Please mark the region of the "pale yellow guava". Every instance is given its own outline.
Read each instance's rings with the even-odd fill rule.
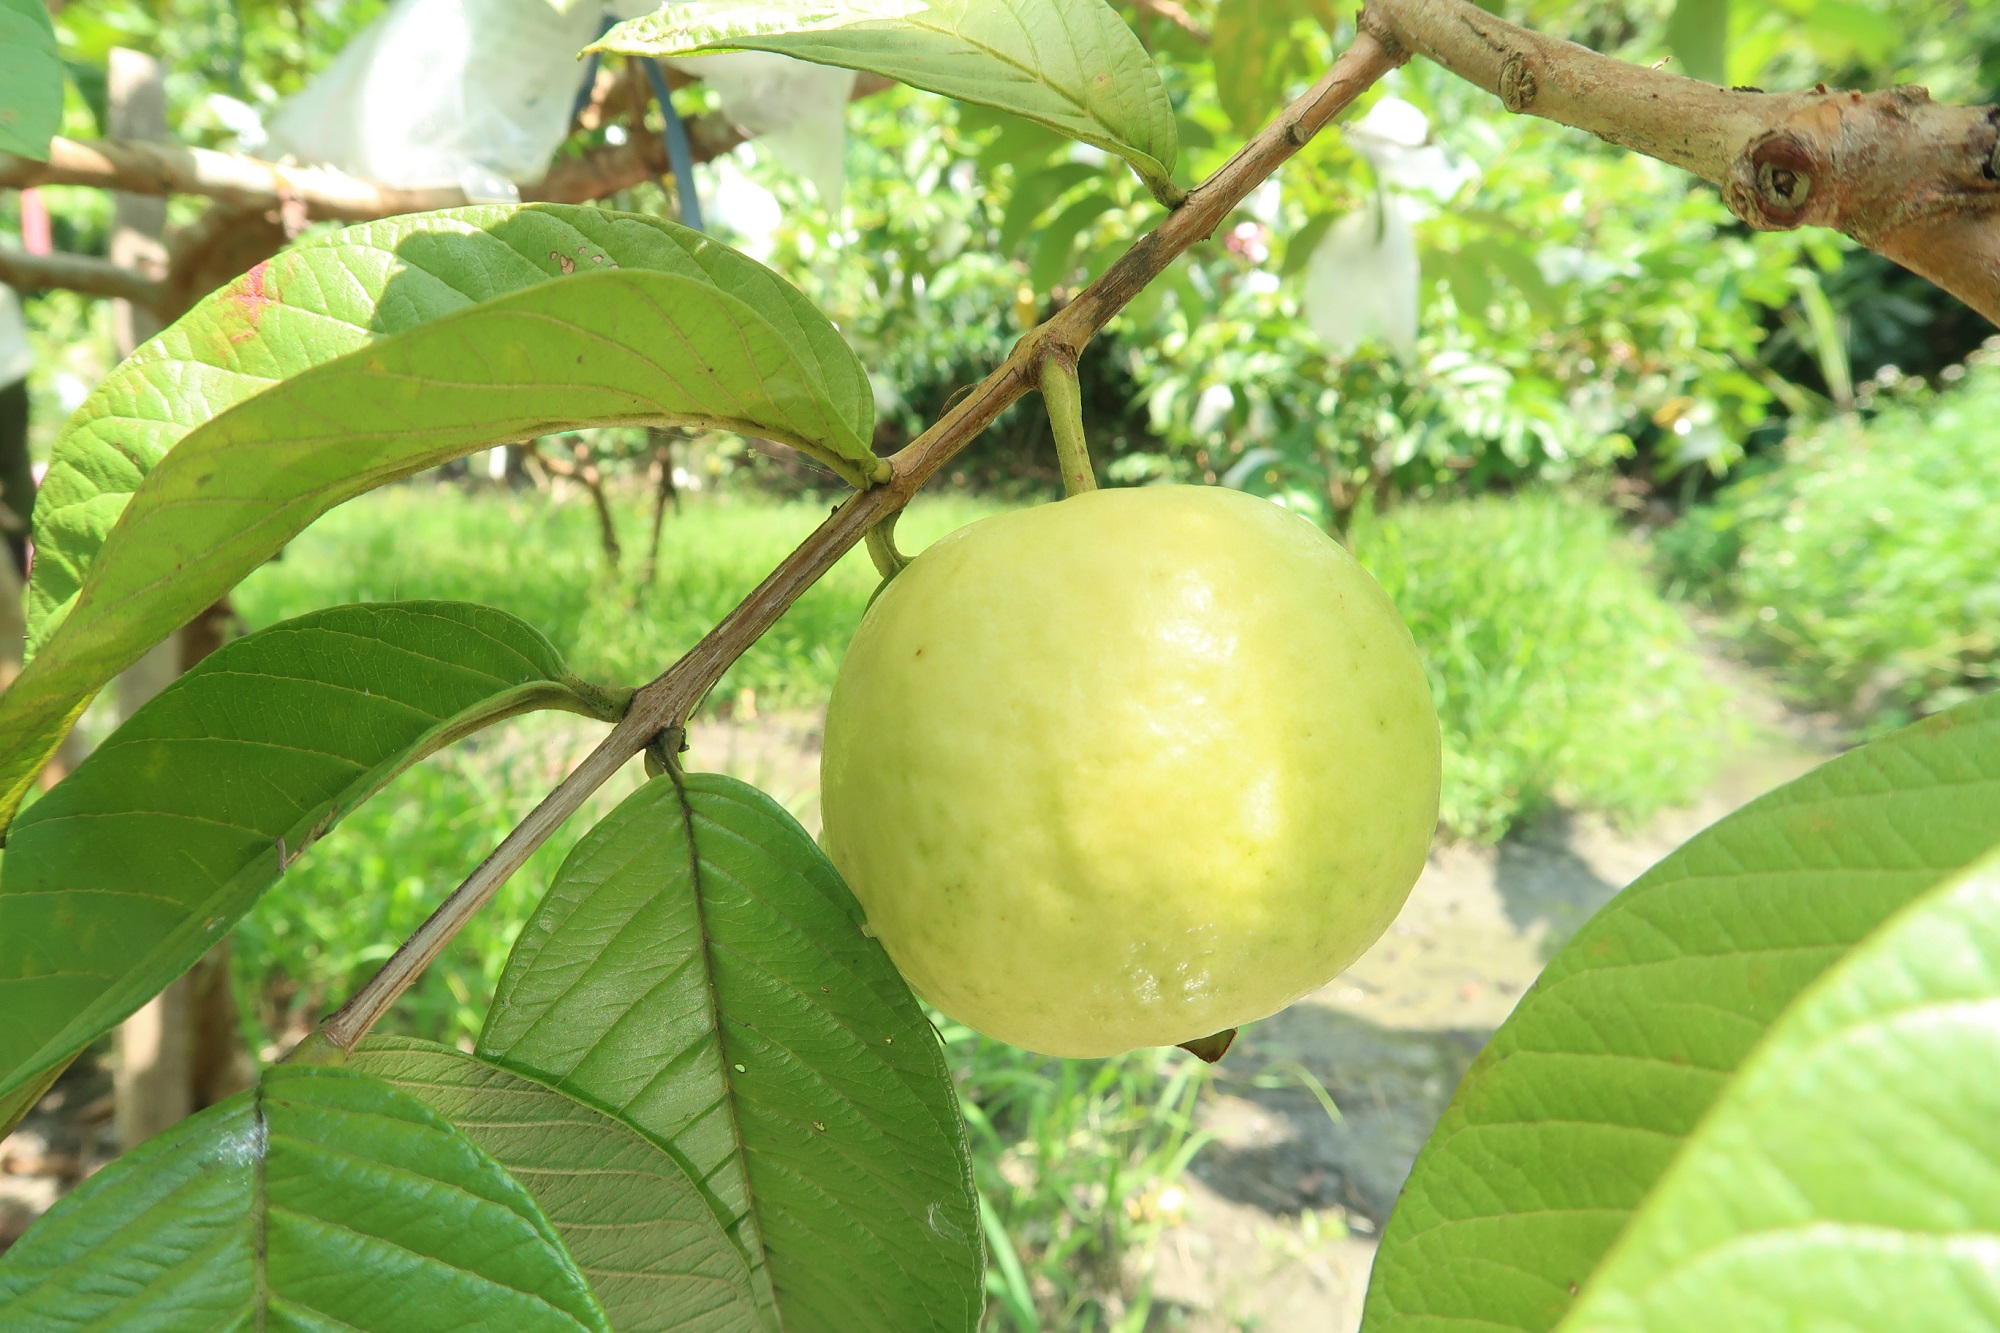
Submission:
[[[1379,584],[1314,524],[1266,501],[1222,488],[1165,487],[1101,491],[983,520],[934,543],[896,577],[870,608],[844,660],[828,712],[822,773],[823,845],[863,905],[870,926],[915,990],[947,1015],[991,1036],[1049,1055],[1084,1057],[1194,1040],[1268,1015],[1327,982],[1377,939],[1398,912],[1423,865],[1436,821],[1440,775],[1439,727],[1413,640]]]

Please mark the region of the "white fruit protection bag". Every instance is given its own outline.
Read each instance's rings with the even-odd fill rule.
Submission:
[[[398,188],[460,188],[474,200],[512,201],[520,184],[540,178],[566,134],[584,69],[576,54],[597,37],[607,15],[593,0],[398,0],[358,36],[325,71],[275,112],[269,125],[270,152]],[[726,116],[767,145],[778,160],[811,180],[829,208],[837,207],[844,180],[844,108],[853,86],[854,73],[761,53],[745,52],[691,58],[677,63],[715,88]],[[610,17],[632,18],[656,8],[645,0],[616,0]]]

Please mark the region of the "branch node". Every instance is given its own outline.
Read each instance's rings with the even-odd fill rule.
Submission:
[[[1806,223],[1813,201],[1815,182],[1826,173],[1814,148],[1789,130],[1775,130],[1753,140],[1739,158],[1724,191],[1726,204],[1744,221],[1760,230],[1791,230]]]
[[[1399,67],[1408,62],[1410,53],[1394,25],[1384,20],[1376,13],[1374,0],[1368,0],[1356,21],[1357,35],[1363,33],[1373,38],[1391,67]]]
[[[1509,53],[1502,66],[1499,81],[1499,94],[1507,110],[1515,114],[1525,113],[1532,107],[1538,92],[1537,79],[1525,55],[1518,51]]]

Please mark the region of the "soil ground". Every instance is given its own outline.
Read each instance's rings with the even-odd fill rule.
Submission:
[[[1821,761],[1835,748],[1830,730],[1787,713],[1759,681],[1717,659],[1713,669],[1734,688],[1754,735],[1697,803],[1632,830],[1558,813],[1492,847],[1444,845],[1435,851],[1405,910],[1380,942],[1332,985],[1241,1034],[1203,1102],[1202,1125],[1215,1136],[1180,1186],[1160,1201],[1182,1219],[1165,1233],[1151,1262],[1152,1328],[1204,1333],[1349,1333],[1356,1328],[1376,1239],[1416,1154],[1473,1057],[1562,942],[1621,887],[1712,820]],[[73,1184],[113,1156],[107,1060],[80,1061],[0,1149],[0,1249]],[[816,832],[819,725],[814,715],[755,716],[698,725],[690,736],[689,768],[732,773],[767,790]]]

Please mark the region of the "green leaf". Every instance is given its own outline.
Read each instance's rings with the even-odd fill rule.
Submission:
[[[1087,163],[1065,162],[1019,178],[1002,219],[998,237],[998,252],[1004,256],[1012,256],[1034,229],[1035,224],[1052,204],[1064,194],[1084,182],[1101,177],[1100,169]]]
[[[1280,272],[1280,277],[1289,277],[1304,271],[1314,250],[1330,228],[1343,214],[1331,212],[1323,212],[1313,216],[1287,240]]]
[[[73,1333],[82,1328],[360,1330],[376,1333],[450,1333],[473,1328],[525,1333],[611,1333],[604,1315],[532,1197],[486,1154],[418,1100],[374,1078],[344,1069],[280,1066],[267,1070],[259,1086],[166,1130],[83,1183],[0,1258],[0,1300],[9,1333]]]
[[[1029,273],[1029,283],[1038,292],[1046,292],[1067,277],[1072,267],[1072,259],[1079,234],[1102,215],[1118,207],[1118,200],[1102,193],[1092,193],[1072,203],[1042,230]]]
[[[17,154],[38,160],[46,160],[50,140],[61,125],[65,78],[50,17],[42,0],[0,0],[0,152]]]
[[[615,1114],[659,1143],[691,1173],[769,1291],[782,1326],[837,1332],[969,1330],[983,1305],[979,1224],[964,1128],[936,1035],[880,946],[863,934],[863,913],[820,850],[781,808],[753,788],[724,777],[666,775],[643,787],[579,843],[514,948],[479,1045],[480,1054]]]
[[[0,1139],[10,1133],[52,1087],[73,1060],[72,1056],[58,1062],[26,1082],[0,1097]]]
[[[1477,254],[1466,248],[1455,250],[1439,250],[1427,256],[1451,289],[1461,316],[1474,321],[1484,321],[1495,295],[1495,288],[1488,267]]]
[[[36,564],[30,591],[31,663],[0,700],[0,818],[10,815],[30,779],[89,697],[152,644],[183,624],[327,509],[365,490],[488,445],[591,424],[676,421],[734,429],[799,446],[861,485],[887,466],[870,451],[874,405],[865,371],[828,322],[795,289],[760,264],[672,223],[589,208],[536,205],[458,209],[367,224],[311,240],[258,267],[211,297],[107,376],[59,437],[35,513]]]
[[[1560,320],[1563,312],[1561,296],[1547,280],[1526,244],[1514,238],[1497,236],[1468,243],[1461,252],[1469,262],[1483,265],[1505,276],[1520,293],[1534,312],[1546,320]]]
[[[1468,1327],[1542,1331],[1554,1327],[1689,1134],[1767,1029],[1801,991],[1890,915],[2000,842],[2000,695],[1990,695],[1846,754],[1743,808],[1697,836],[1628,887],[1561,950],[1474,1063],[1420,1156],[1387,1228],[1374,1267],[1363,1326],[1370,1333],[1423,1333]]]
[[[749,1333],[762,1327],[747,1264],[691,1178],[675,1161],[635,1130],[548,1087],[446,1047],[411,1039],[373,1038],[352,1056],[347,1067],[381,1078],[442,1115],[525,1186],[554,1226],[618,1333]]]
[[[488,724],[532,709],[557,708],[610,720],[622,711],[623,698],[568,677],[555,650],[533,629],[503,612],[459,603],[413,602],[337,607],[287,621],[228,644],[168,686],[15,823],[0,874],[0,1095],[29,1084],[135,1010],[224,936],[291,859],[412,762]]]
[[[1668,45],[1688,76],[1712,83],[1726,83],[1730,16],[1730,0],[1677,0],[1667,28]]]
[[[1689,1139],[1564,1323],[1565,1329],[1664,1333],[1713,1329],[1720,1311],[1731,1329],[1973,1330],[2000,1326],[2000,1055],[2000,858],[1989,858],[1969,875],[1930,893],[1896,915],[1807,990],[1776,1024]]]
[[[1221,0],[1217,7],[1210,44],[1218,100],[1236,133],[1246,136],[1255,132],[1282,108],[1286,83],[1301,70],[1300,54],[1288,33],[1301,8],[1297,0]]]
[[[1178,152],[1175,118],[1157,69],[1131,29],[1103,0],[741,0],[688,0],[616,26],[592,49],[666,58],[719,50],[754,49],[879,74],[924,90],[1013,113],[1126,159],[1161,202],[1173,207],[1185,194],[1170,181]]]

